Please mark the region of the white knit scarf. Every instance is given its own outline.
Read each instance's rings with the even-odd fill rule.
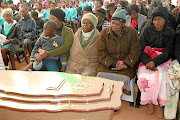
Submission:
[[[94,32],[94,28],[92,31],[85,33],[82,29],[82,34],[84,38],[84,42],[86,42],[90,37],[93,33]]]

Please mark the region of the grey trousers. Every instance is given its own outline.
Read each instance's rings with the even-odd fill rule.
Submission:
[[[131,91],[130,86],[130,77],[128,77],[128,76],[115,73],[105,72],[98,72],[97,77],[100,77],[112,80],[119,81],[125,82],[124,83],[124,89],[129,90],[127,91]]]

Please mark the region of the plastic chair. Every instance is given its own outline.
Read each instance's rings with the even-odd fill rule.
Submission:
[[[131,95],[129,95],[123,94],[122,98],[120,99],[127,101],[129,101],[131,107],[134,107],[134,86],[136,77],[134,77],[134,78],[130,80],[130,83]]]

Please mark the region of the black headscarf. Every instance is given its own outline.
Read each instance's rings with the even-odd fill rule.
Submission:
[[[141,4],[141,9],[140,14],[142,14],[146,16],[147,16],[147,13],[144,9],[142,2],[137,2]]]
[[[52,15],[53,15],[61,21],[64,21],[65,15],[65,14],[61,9],[57,8],[53,9],[50,11],[51,16]]]
[[[133,10],[138,13],[139,11],[139,7],[134,3],[130,4],[128,6],[128,14],[130,15]]]

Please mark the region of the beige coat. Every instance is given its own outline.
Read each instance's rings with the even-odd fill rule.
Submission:
[[[79,28],[77,32],[75,34],[74,39],[70,52],[70,56],[69,60],[67,64],[67,68],[66,72],[75,74],[79,74],[83,75],[85,74],[89,76],[96,76],[96,70],[99,64],[97,55],[96,50],[96,46],[99,34],[98,30],[95,30],[95,32],[94,36],[92,40],[89,44],[85,50],[83,50],[83,49],[80,42],[80,36],[82,29],[83,28]]]

